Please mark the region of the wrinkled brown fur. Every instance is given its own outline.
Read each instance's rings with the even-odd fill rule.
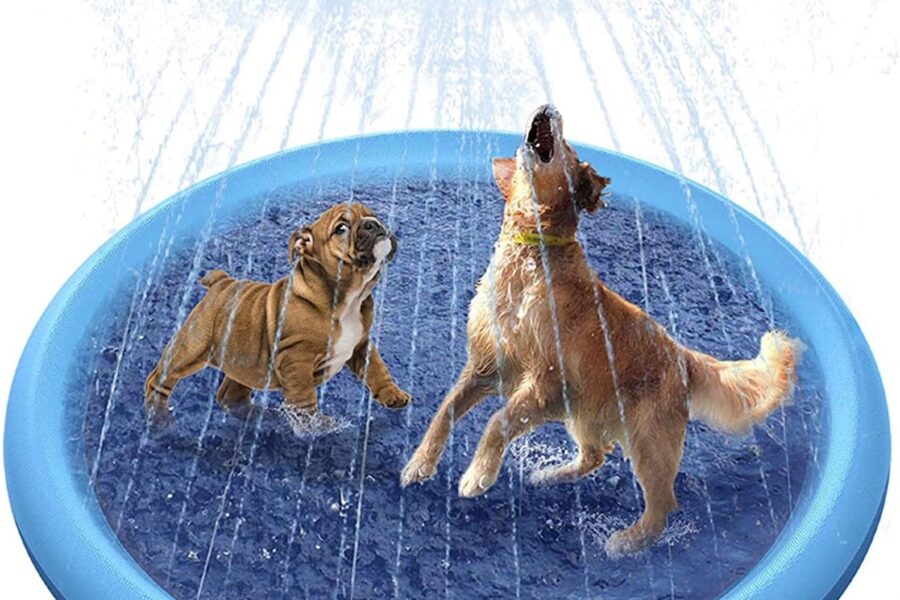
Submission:
[[[727,362],[681,347],[643,311],[603,285],[589,267],[581,246],[574,240],[580,210],[591,211],[602,205],[601,193],[610,180],[597,175],[562,138],[562,120],[552,107],[544,107],[534,115],[527,139],[553,143],[552,159],[542,162],[536,145],[524,143],[514,159],[494,159],[494,176],[506,202],[500,240],[470,308],[468,326],[468,361],[400,477],[404,486],[433,476],[452,425],[481,400],[500,389],[507,402],[489,421],[471,463],[459,482],[460,496],[482,495],[497,479],[506,447],[512,440],[549,421],[562,421],[578,447],[578,455],[570,463],[535,472],[531,481],[541,483],[578,480],[600,467],[616,442],[630,458],[644,496],[646,510],[634,525],[611,536],[606,548],[612,554],[635,551],[656,540],[665,527],[667,514],[677,507],[673,484],[680,464],[686,425],[691,414],[727,431],[744,432],[791,396],[797,345],[780,333],[765,334],[759,358],[748,361]],[[515,241],[515,233],[520,232],[543,233],[563,242],[543,248]],[[549,289],[545,263],[553,282]],[[555,302],[556,321],[550,305]]]
[[[387,238],[391,252],[383,257],[384,263],[392,257],[396,243],[367,207],[360,204],[339,204],[326,211],[310,226],[296,230],[289,240],[289,255],[294,265],[292,273],[272,284],[237,280],[217,269],[206,274],[200,281],[208,290],[167,345],[157,365],[145,382],[145,410],[155,426],[165,425],[169,418],[168,400],[178,381],[210,365],[225,373],[217,394],[218,403],[239,416],[248,408],[252,389],[282,389],[286,406],[311,412],[317,410],[316,387],[347,365],[357,376],[361,377],[379,402],[394,409],[405,406],[410,397],[393,382],[376,346],[370,345],[369,332],[373,315],[372,290],[379,279],[382,260],[375,260],[375,244]],[[345,363],[330,364],[343,333],[341,315],[355,316],[362,326]],[[341,222],[348,228],[338,235],[337,227]]]

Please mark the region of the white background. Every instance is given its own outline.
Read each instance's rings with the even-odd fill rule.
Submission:
[[[362,132],[458,126],[519,130],[532,108],[551,98],[565,116],[568,138],[619,150],[669,168],[680,167],[689,177],[722,192],[764,219],[805,251],[841,294],[865,332],[880,366],[896,433],[900,413],[896,274],[900,116],[898,3],[884,2],[776,2],[688,4],[665,10],[648,4],[631,11],[616,3],[599,13],[592,2],[548,3],[540,11],[524,3],[457,3],[322,3],[296,9],[287,3],[127,3],[2,3],[0,20],[0,407],[3,413],[15,366],[28,335],[53,294],[88,255],[135,215],[195,181],[245,161],[303,143]],[[900,554],[900,502],[894,485],[873,544],[845,598],[895,598],[896,557]],[[0,565],[4,597],[49,598],[23,550],[4,493],[0,505]]]

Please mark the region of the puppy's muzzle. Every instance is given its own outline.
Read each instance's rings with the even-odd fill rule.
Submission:
[[[368,267],[374,264],[379,260],[388,261],[392,259],[396,251],[397,242],[395,237],[376,218],[366,217],[361,220],[357,230],[356,247],[357,251],[356,262],[359,267]],[[388,244],[386,256],[384,244]]]

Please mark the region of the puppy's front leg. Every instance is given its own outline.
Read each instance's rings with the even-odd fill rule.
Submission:
[[[295,411],[303,411],[314,413],[317,409],[317,400],[313,370],[316,358],[312,352],[305,352],[295,347],[279,352],[275,360],[276,374],[283,390],[285,408]]]
[[[283,389],[284,401],[282,411],[297,436],[317,435],[338,430],[341,426],[337,420],[318,411],[314,371],[315,355],[313,348],[302,349],[294,347],[279,354],[276,360],[276,373]]]
[[[396,385],[380,355],[378,348],[367,339],[356,346],[348,365],[357,377],[363,380],[377,401],[386,407],[397,409],[405,407],[409,402],[411,398],[409,394]]]

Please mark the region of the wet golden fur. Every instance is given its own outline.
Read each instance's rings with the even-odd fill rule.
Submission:
[[[575,240],[579,212],[602,206],[601,191],[611,182],[595,173],[562,138],[562,120],[552,107],[543,107],[534,118],[528,139],[543,118],[534,140],[547,145],[547,122],[550,126],[554,150],[550,162],[541,161],[533,144],[523,144],[515,159],[494,159],[494,176],[506,201],[501,233],[488,270],[480,281],[470,308],[468,326],[468,360],[457,381],[437,411],[427,431],[400,477],[404,486],[433,476],[453,423],[484,398],[500,390],[508,402],[489,421],[471,463],[459,482],[459,495],[469,497],[484,493],[497,479],[506,447],[512,440],[549,421],[563,422],[578,447],[578,455],[572,462],[533,473],[533,483],[573,482],[600,467],[617,442],[630,459],[644,494],[646,510],[634,525],[612,535],[606,546],[610,555],[635,551],[656,540],[665,527],[667,513],[677,507],[673,484],[680,464],[687,421],[692,415],[728,432],[744,433],[792,395],[797,346],[782,333],[770,332],[763,336],[759,358],[731,363],[680,346],[643,311],[603,285],[589,267],[582,248]],[[519,232],[542,233],[560,242],[553,245],[523,244],[515,238]]]
[[[352,322],[359,336],[348,349],[346,365],[365,382],[377,400],[387,407],[398,408],[409,402],[409,396],[394,383],[376,347],[368,340],[374,304],[371,292],[379,279],[381,265],[392,257],[396,242],[375,218],[371,210],[361,204],[337,204],[321,215],[312,225],[296,230],[289,240],[289,256],[294,266],[291,274],[271,284],[236,280],[220,269],[209,272],[200,280],[208,290],[164,349],[158,364],[148,377],[145,386],[145,407],[149,420],[159,428],[169,421],[168,399],[178,381],[210,365],[225,373],[216,397],[221,407],[245,417],[252,389],[282,389],[286,407],[313,413],[317,408],[316,387],[345,366],[334,351],[343,333],[342,324]],[[376,258],[375,245],[388,239],[390,254]],[[347,231],[337,227],[344,223]]]

